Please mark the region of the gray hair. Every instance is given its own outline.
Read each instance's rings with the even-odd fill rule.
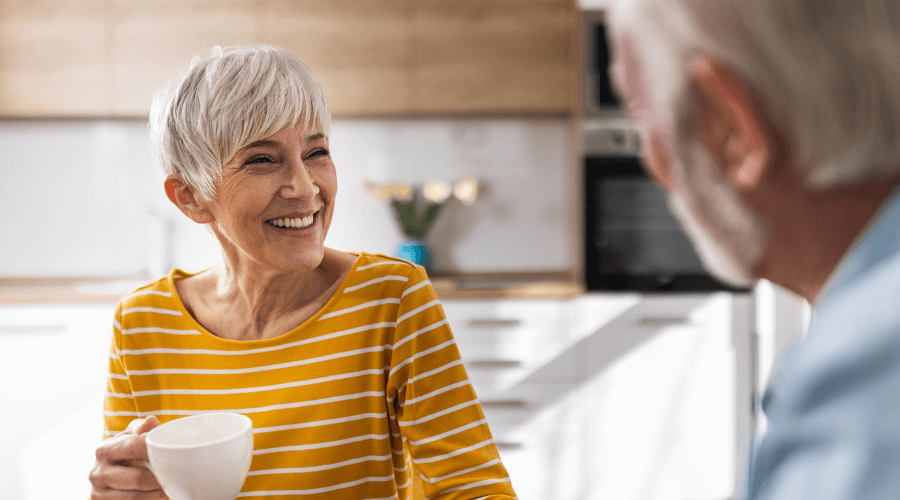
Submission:
[[[764,104],[767,115],[795,146],[795,163],[809,186],[825,188],[875,175],[900,171],[900,1],[886,0],[617,0],[611,8],[612,32],[617,36],[626,32],[633,41],[651,88],[654,108],[666,124],[682,134],[692,121],[694,94],[688,85],[687,64],[694,56],[707,55],[737,72],[754,88]]]
[[[186,73],[178,77],[154,97],[149,124],[153,144],[163,169],[168,173],[178,173],[206,200],[212,200],[215,193],[215,183],[222,169],[238,150],[253,142],[269,137],[286,126],[301,123],[327,134],[331,122],[321,87],[307,65],[286,50],[268,44],[224,49],[216,46],[207,58],[194,57]]]

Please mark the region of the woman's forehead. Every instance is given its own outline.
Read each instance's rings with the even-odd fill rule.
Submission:
[[[277,132],[267,137],[251,142],[241,149],[265,146],[275,146],[292,140],[299,139],[304,144],[317,141],[322,139],[327,140],[327,137],[322,127],[314,124],[308,124],[298,123],[298,124],[286,126]]]

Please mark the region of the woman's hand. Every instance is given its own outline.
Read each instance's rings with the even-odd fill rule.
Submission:
[[[144,463],[148,460],[146,441],[143,434],[161,424],[156,417],[151,416],[145,419],[134,419],[125,430],[115,436],[104,441],[96,450],[96,462],[89,476],[92,485],[91,500],[122,500],[126,499],[145,500],[158,500],[167,498],[154,476]]]

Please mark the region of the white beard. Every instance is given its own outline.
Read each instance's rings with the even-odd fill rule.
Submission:
[[[703,146],[698,141],[691,141],[682,149],[678,159],[671,164],[672,174],[677,177],[683,187],[683,194],[675,193],[669,195],[670,208],[692,242],[706,268],[715,276],[725,282],[737,287],[750,287],[756,280],[754,273],[764,253],[767,239],[765,231],[758,218],[739,196],[736,191],[719,170]]]

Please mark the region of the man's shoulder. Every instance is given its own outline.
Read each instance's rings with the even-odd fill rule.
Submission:
[[[838,395],[856,398],[852,393],[869,394],[874,387],[882,387],[886,384],[900,384],[900,310],[897,299],[900,295],[900,254],[883,261],[834,293],[814,312],[808,333],[800,343],[794,346],[781,366],[792,374],[790,378],[774,379],[785,383],[781,388],[792,394],[796,407],[810,409]]]
[[[816,310],[816,327],[827,329],[835,328],[855,333],[857,337],[861,334],[882,332],[887,328],[900,326],[900,306],[897,301],[900,296],[900,251],[883,260],[837,290]]]

